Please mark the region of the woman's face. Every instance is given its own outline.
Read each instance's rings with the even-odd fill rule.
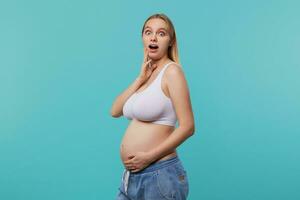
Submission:
[[[143,41],[144,47],[148,49],[150,59],[157,60],[163,57],[167,52],[168,48],[170,44],[170,38],[168,26],[164,20],[158,18],[154,18],[147,21],[143,33]]]

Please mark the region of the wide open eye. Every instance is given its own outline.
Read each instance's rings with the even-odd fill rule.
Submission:
[[[145,31],[145,35],[150,35],[151,31],[147,30]]]
[[[165,36],[166,34],[165,33],[161,31],[160,33],[159,31],[159,36]]]

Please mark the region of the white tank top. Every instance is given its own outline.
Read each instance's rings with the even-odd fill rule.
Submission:
[[[176,114],[172,103],[171,99],[164,94],[161,88],[161,82],[164,72],[170,64],[176,62],[170,62],[165,65],[161,70],[157,76],[146,89],[144,89],[141,91],[133,93],[127,100],[124,104],[123,109],[123,114],[128,120],[136,119],[141,121],[145,121],[157,124],[161,124],[165,125],[174,126],[175,127],[177,120]]]

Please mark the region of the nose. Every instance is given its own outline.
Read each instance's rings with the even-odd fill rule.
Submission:
[[[150,39],[151,43],[152,41],[156,41],[157,40],[156,35],[157,34],[152,34]]]

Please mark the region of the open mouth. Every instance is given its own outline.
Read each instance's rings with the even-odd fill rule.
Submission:
[[[158,49],[159,48],[158,45],[154,44],[150,44],[148,47],[151,49]]]

